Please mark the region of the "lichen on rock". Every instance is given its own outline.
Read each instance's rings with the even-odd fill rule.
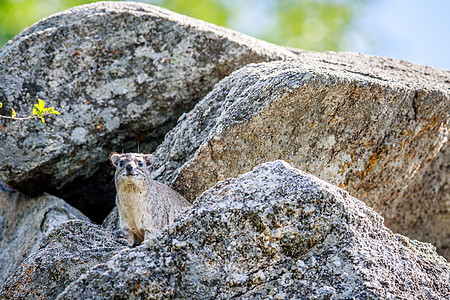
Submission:
[[[40,97],[63,114],[46,122],[0,123],[0,298],[95,299],[163,298],[189,299],[447,299],[450,292],[450,265],[432,246],[394,233],[389,229],[435,244],[441,254],[449,255],[449,151],[450,72],[391,59],[351,53],[314,53],[275,46],[238,33],[146,4],[126,2],[106,2],[77,7],[44,19],[22,32],[0,50],[0,114],[11,105],[22,114]],[[117,224],[117,210],[113,210],[101,226],[93,224],[85,215],[64,201],[77,204],[100,224],[113,201],[111,169],[106,161],[112,151],[136,151],[138,142],[145,153],[157,146],[168,131],[155,153],[153,176],[184,194],[195,205],[148,242],[134,248],[127,247]],[[95,209],[84,208],[84,203],[95,203]],[[13,189],[38,196],[26,196]]]
[[[123,2],[101,2],[72,8],[42,20],[20,33],[0,50],[0,99],[3,104],[0,113],[12,107],[20,114],[27,114],[39,97],[62,114],[56,118],[48,118],[46,126],[37,122],[1,122],[0,139],[0,150],[3,158],[0,162],[0,177],[11,186],[25,193],[33,195],[59,187],[77,178],[89,176],[108,161],[108,155],[115,151],[136,149],[139,140],[143,151],[149,151],[155,147],[181,114],[191,109],[219,80],[248,63],[280,59],[296,56],[291,51],[212,24],[180,15],[162,8],[141,3]],[[87,156],[90,163],[84,163]]]
[[[299,60],[280,61],[248,65],[225,78],[188,113],[183,115],[175,128],[170,131],[155,152],[156,158],[154,177],[171,185],[191,201],[218,181],[250,171],[254,166],[267,161],[282,159],[299,168],[347,190],[382,214],[390,228],[399,233],[438,245],[440,253],[450,258],[450,232],[448,207],[450,191],[449,147],[450,97],[448,86],[450,72],[410,64],[405,72],[405,62],[349,53],[326,54],[314,53],[302,53]]]
[[[370,208],[341,189],[294,168],[281,160],[259,165],[253,171],[219,183],[199,197],[193,207],[153,240],[137,248],[120,252],[107,262],[97,265],[69,285],[58,299],[68,299],[82,292],[87,299],[132,297],[177,299],[181,298],[212,299],[238,298],[253,299],[284,298],[289,299],[326,298],[387,299],[428,298],[443,299],[450,291],[450,265],[441,257],[437,255],[433,246],[415,241],[394,234],[383,225],[383,219]]]

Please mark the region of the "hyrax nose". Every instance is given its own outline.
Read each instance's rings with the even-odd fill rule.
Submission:
[[[133,170],[133,166],[129,164],[126,166],[126,170],[129,172],[131,172]]]

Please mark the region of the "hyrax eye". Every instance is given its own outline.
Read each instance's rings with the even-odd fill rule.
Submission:
[[[144,165],[142,161],[139,161],[138,164],[139,167],[143,167]]]
[[[123,167],[124,165],[124,161],[120,161],[119,163],[119,167]]]

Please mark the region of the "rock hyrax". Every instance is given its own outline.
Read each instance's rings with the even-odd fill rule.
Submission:
[[[176,216],[188,208],[191,204],[179,194],[168,186],[160,183],[151,179],[150,172],[148,168],[153,156],[150,154],[143,154],[133,153],[121,154],[113,153],[110,159],[116,168],[115,175],[115,184],[117,193],[116,198],[116,202],[118,209],[120,222],[120,226],[126,237],[128,244],[131,246],[136,242],[140,243],[148,239],[164,227],[173,222]]]

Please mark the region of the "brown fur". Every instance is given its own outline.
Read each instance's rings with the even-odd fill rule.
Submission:
[[[140,243],[147,240],[166,226],[173,222],[176,216],[188,208],[191,204],[175,191],[168,186],[160,183],[151,179],[150,172],[148,168],[153,158],[152,154],[144,154],[132,153],[120,154],[114,153],[110,158],[112,163],[116,166],[115,178],[116,192],[117,190],[116,203],[119,212],[120,226],[123,231],[130,246],[136,242]]]

